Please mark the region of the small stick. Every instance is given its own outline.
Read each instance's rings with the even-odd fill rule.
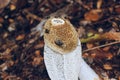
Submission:
[[[28,14],[26,15],[31,18],[36,20],[41,21],[41,18],[36,15],[29,12],[29,11],[25,9],[24,11],[23,9],[23,12]]]
[[[114,42],[113,42],[106,44],[95,47],[89,49],[83,50],[83,53],[93,50],[104,47],[109,46],[115,44],[120,43],[120,41],[116,41]]]
[[[12,75],[5,77],[5,79],[3,80],[10,80],[14,78],[14,79],[18,77],[15,77],[17,76]],[[21,80],[21,79],[20,78],[20,80]]]

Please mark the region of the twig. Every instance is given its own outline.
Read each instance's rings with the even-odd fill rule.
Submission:
[[[13,80],[18,77],[15,77],[17,76],[12,75],[8,76],[3,80]],[[21,79],[20,78],[20,80],[21,80]]]
[[[86,5],[80,0],[74,0],[86,9],[90,10],[90,7]]]
[[[118,49],[117,55],[120,55],[120,47],[119,50]]]
[[[36,20],[41,21],[41,18],[36,15],[29,12],[28,10],[24,9],[23,12],[26,13],[27,13],[27,17],[29,17]]]
[[[38,3],[40,3],[39,7],[40,7],[47,3],[47,0],[43,0]]]
[[[116,41],[114,42],[113,42],[106,44],[95,47],[89,49],[83,50],[83,53],[93,50],[104,47],[109,46],[115,44],[120,43],[120,41]]]
[[[112,20],[112,19],[119,18],[120,15],[114,15],[116,16],[112,16],[108,18],[98,22],[92,23],[92,25],[98,24],[101,23]]]

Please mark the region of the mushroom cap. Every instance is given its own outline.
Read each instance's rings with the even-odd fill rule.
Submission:
[[[11,0],[0,0],[0,9],[1,9],[7,6]]]
[[[45,24],[43,29],[44,33],[44,38],[45,44],[53,50],[59,53],[64,54],[68,53],[72,51],[77,47],[78,39],[78,35],[74,27],[73,26],[68,20],[60,18],[51,18],[47,20]]]

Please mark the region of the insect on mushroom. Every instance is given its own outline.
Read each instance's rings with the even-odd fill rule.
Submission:
[[[80,39],[79,41],[78,35],[72,24],[66,19],[62,18],[53,18],[53,17],[49,19],[44,21],[38,25],[36,29],[39,31],[43,30],[44,39],[45,43],[44,48],[44,59],[46,68],[49,76],[51,80],[84,80],[100,80],[99,76],[97,75],[93,69],[89,67],[87,63],[86,63],[82,57],[81,46]],[[43,26],[43,29],[40,28]],[[44,27],[43,25],[44,23]]]

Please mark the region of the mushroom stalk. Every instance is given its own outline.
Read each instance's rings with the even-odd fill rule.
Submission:
[[[100,80],[99,77],[91,67],[85,62],[83,58],[81,58],[81,63],[79,75],[80,80]]]
[[[80,80],[78,79],[83,80],[100,80],[98,76],[93,69],[88,66],[88,65],[84,60],[81,55],[82,54],[81,50],[81,46],[79,41],[77,48],[73,51],[67,54],[60,54],[56,52],[51,49],[46,45],[45,44],[44,51],[45,49],[44,56],[45,63],[47,70],[48,74],[51,80]]]

